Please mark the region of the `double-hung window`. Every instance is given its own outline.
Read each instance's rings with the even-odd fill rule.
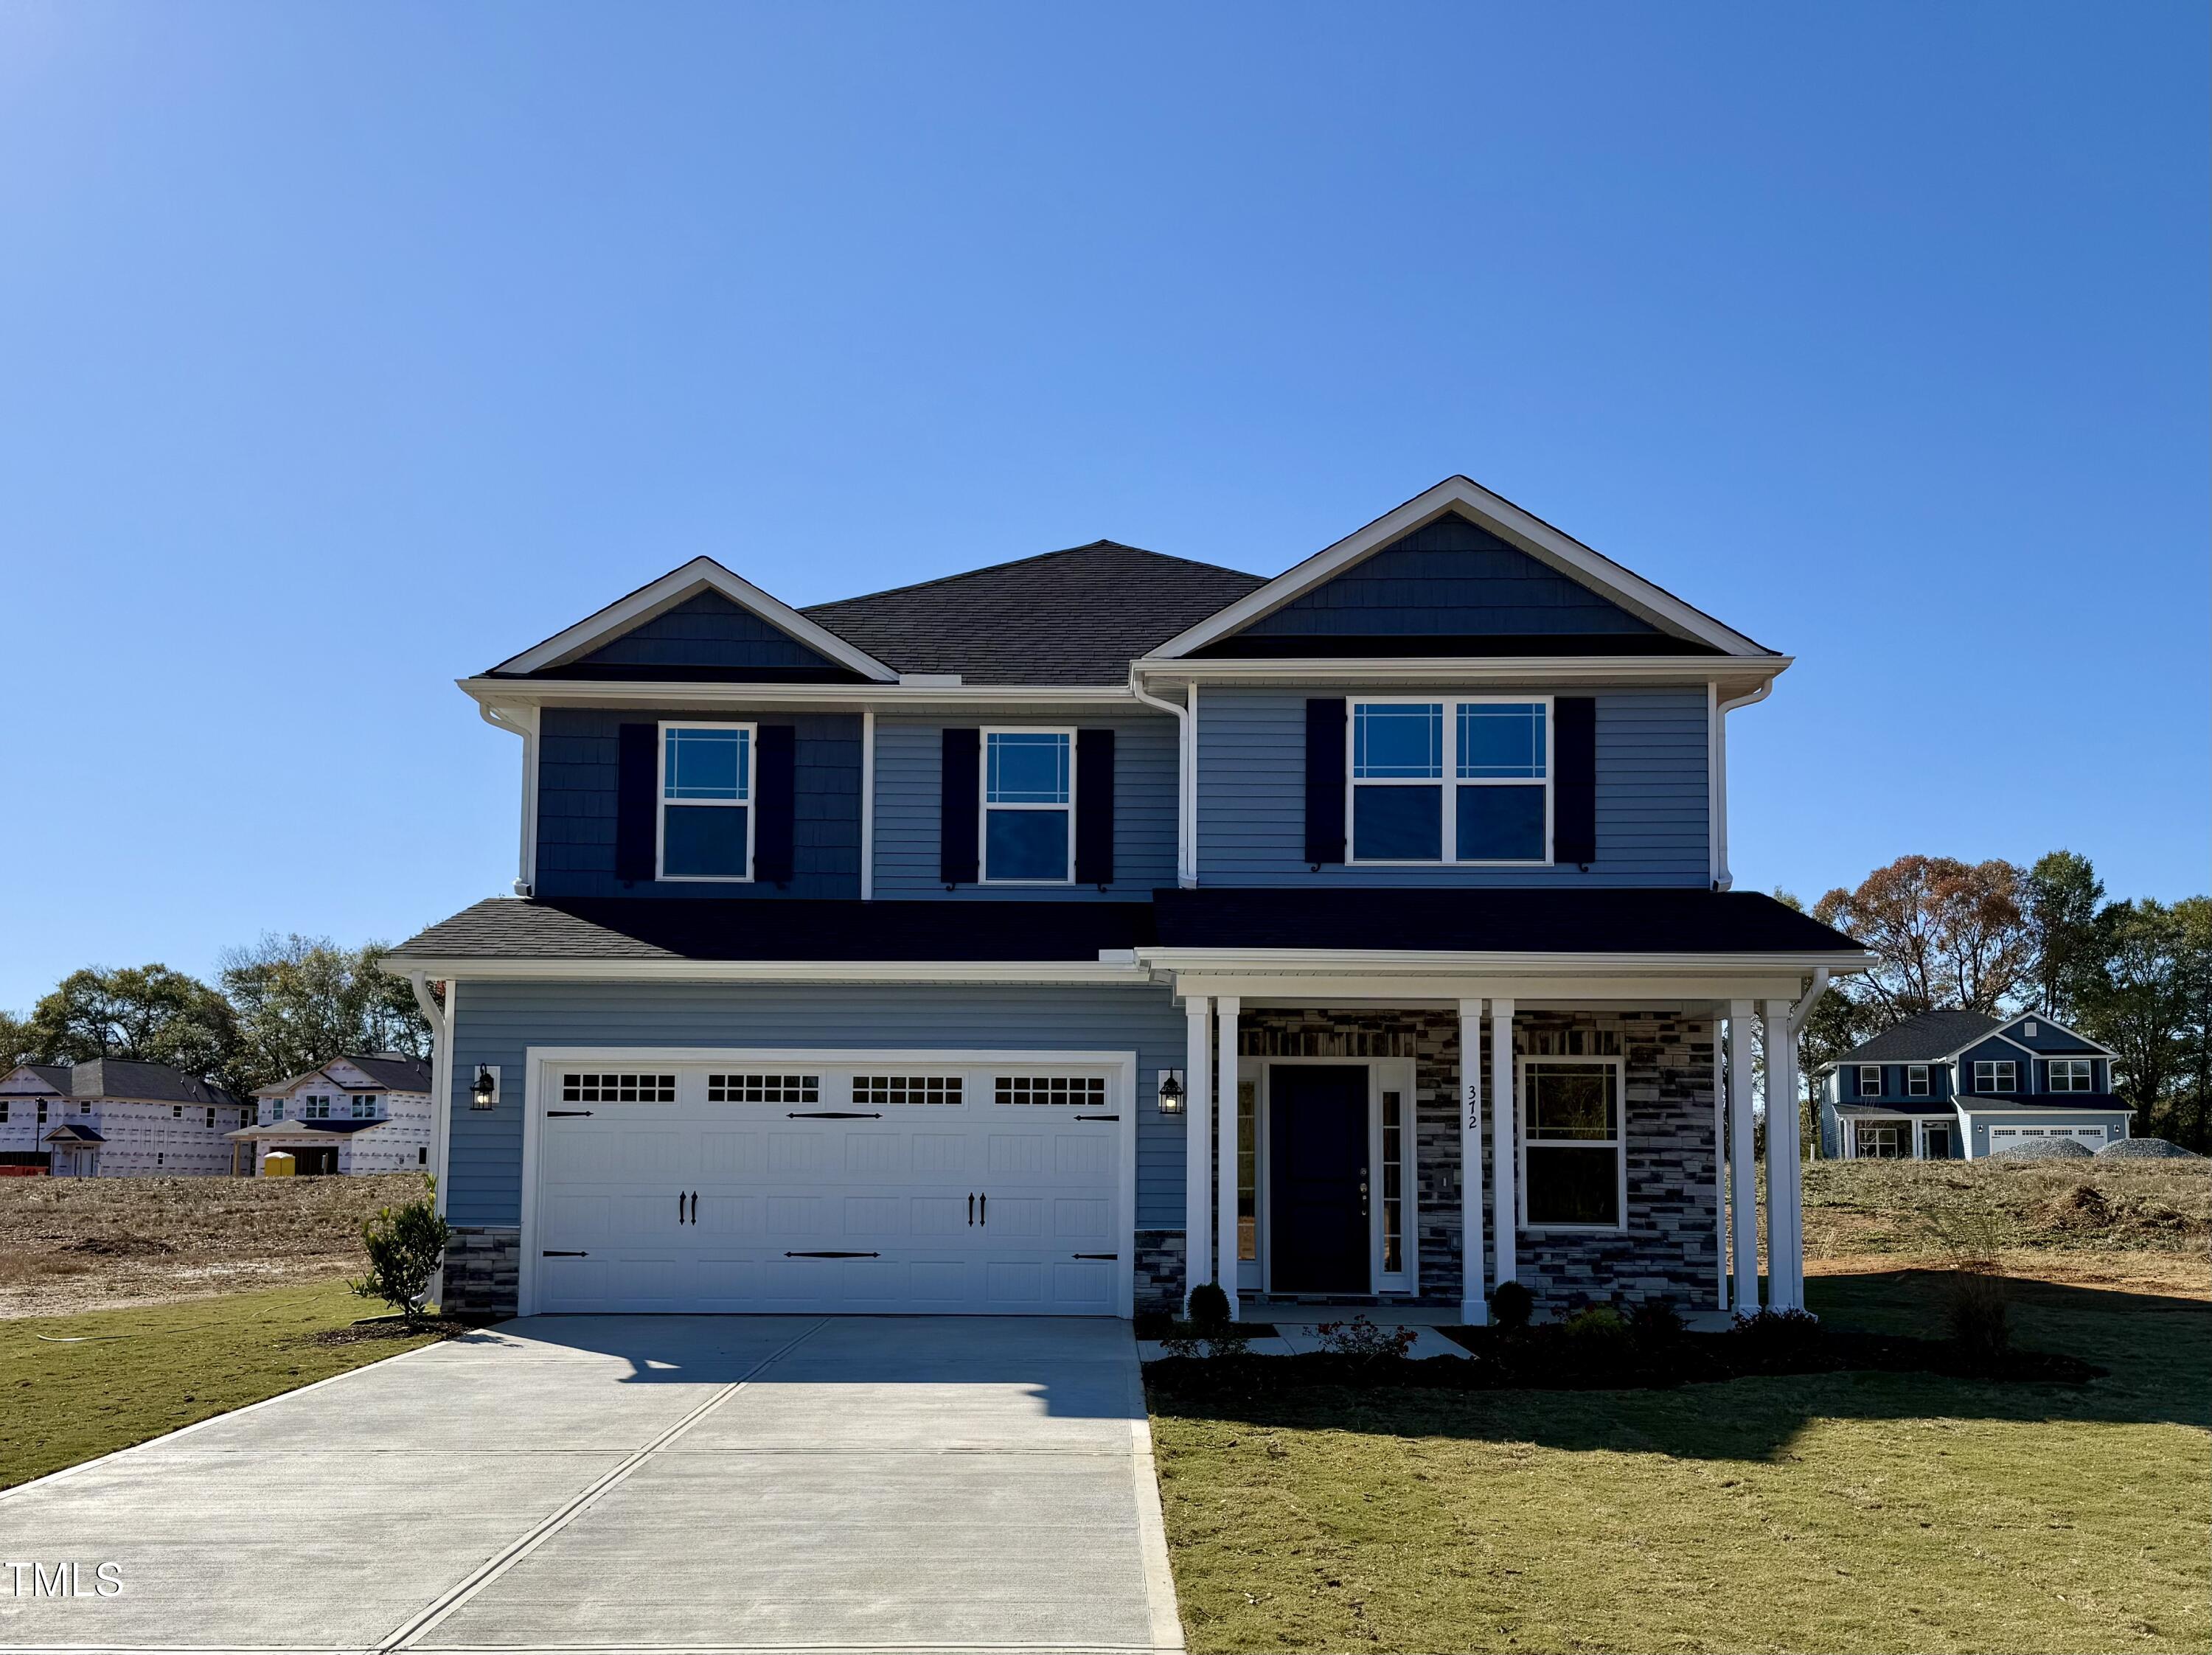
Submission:
[[[1545,864],[1550,860],[1550,703],[1546,700],[1461,699],[1443,700],[1388,700],[1354,701],[1349,719],[1350,858],[1356,863]]]
[[[1882,1090],[1881,1070],[1879,1065],[1862,1065],[1858,1070],[1858,1091],[1860,1096],[1879,1096]]]
[[[2001,1060],[1976,1060],[1972,1065],[1973,1090],[1977,1094],[2009,1094],[2017,1090],[2017,1064],[2014,1059]]]
[[[1930,1072],[1928,1065],[1910,1065],[1906,1070],[1906,1094],[1910,1097],[1925,1097],[1930,1094]]]
[[[373,1120],[379,1118],[379,1098],[374,1094],[356,1095],[352,1101],[352,1111],[355,1118]]]
[[[1623,1228],[1626,1195],[1621,1070],[1619,1059],[1533,1059],[1523,1064],[1522,1076],[1524,1121],[1522,1150],[1522,1222],[1532,1228],[1614,1230]]]
[[[658,877],[663,880],[745,882],[751,878],[754,825],[750,791],[755,731],[753,724],[665,724],[661,725]]]
[[[2054,1093],[2087,1093],[2093,1090],[2093,1061],[2087,1058],[2061,1058],[2051,1060],[2049,1065],[2049,1090]]]
[[[1070,730],[984,730],[981,799],[982,881],[986,883],[1066,884],[1073,882],[1073,732]]]

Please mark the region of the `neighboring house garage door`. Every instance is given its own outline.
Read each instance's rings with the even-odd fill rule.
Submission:
[[[680,1061],[638,1053],[540,1063],[531,1101],[536,1164],[533,1235],[526,1236],[531,1304],[540,1312],[875,1312],[1127,1314],[1133,1131],[1129,1062],[987,1054],[686,1054]]]
[[[2106,1128],[2100,1126],[2008,1127],[1994,1125],[1989,1130],[1991,1152],[2030,1139],[2049,1137],[2074,1138],[2100,1145],[2107,1141],[2108,1134]]]

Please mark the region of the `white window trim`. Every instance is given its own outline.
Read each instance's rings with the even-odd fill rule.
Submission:
[[[1931,1095],[1932,1083],[1929,1066],[1925,1064],[1906,1065],[1905,1083],[1905,1095],[1909,1097],[1926,1097]]]
[[[1883,1088],[1881,1066],[1878,1064],[1858,1064],[1857,1095],[1861,1097],[1881,1095]],[[1867,1085],[1869,1074],[1874,1077],[1871,1088]]]
[[[1516,1057],[1516,1109],[1518,1118],[1516,1215],[1518,1230],[1530,1234],[1619,1234],[1627,1231],[1626,1126],[1626,1057],[1535,1055]],[[1547,1140],[1562,1148],[1613,1148],[1616,1157],[1618,1222],[1610,1225],[1532,1223],[1527,1215],[1528,1162],[1531,1136],[1528,1118],[1532,1100],[1527,1076],[1530,1065],[1540,1067],[1582,1066],[1610,1068],[1613,1070],[1616,1111],[1616,1136],[1607,1144],[1590,1140]]]
[[[1975,1059],[1972,1064],[1972,1094],[1979,1096],[2000,1095],[2020,1091],[2018,1062],[2013,1059]],[[2002,1067],[2013,1070],[2011,1084],[2002,1086],[1996,1084],[1997,1070]],[[1989,1070],[1991,1084],[1984,1086],[1983,1082],[1984,1070]]]
[[[979,731],[977,826],[978,884],[998,887],[1060,888],[1075,884],[1077,797],[1078,793],[1077,731],[1072,726],[985,726]],[[1068,745],[1068,797],[1065,803],[994,803],[990,802],[990,741],[994,735],[1048,735],[1065,737]],[[993,810],[1063,811],[1067,819],[1066,875],[1063,878],[992,878],[989,874],[988,816]]]
[[[1420,868],[1440,867],[1526,869],[1554,866],[1553,850],[1556,771],[1554,698],[1548,694],[1435,695],[1364,695],[1346,697],[1344,809],[1346,866]],[[1543,779],[1461,778],[1457,775],[1458,707],[1476,705],[1542,706],[1546,730]],[[1462,786],[1528,786],[1540,785],[1544,793],[1543,854],[1540,859],[1460,858],[1456,844],[1456,789]],[[1432,786],[1441,790],[1440,859],[1361,858],[1357,852],[1355,788],[1361,786]],[[1362,706],[1440,706],[1443,710],[1438,776],[1427,778],[1358,778],[1355,762],[1358,710]]]
[[[2062,1095],[2088,1094],[2094,1091],[2094,1060],[2087,1058],[2063,1057],[2048,1058],[2047,1090],[2051,1094]],[[2079,1064],[2085,1070],[2084,1083],[2077,1087],[2072,1085],[2060,1086],[2057,1082],[2060,1066]]]
[[[655,809],[655,882],[677,882],[754,883],[755,851],[758,818],[756,780],[759,743],[757,723],[691,719],[660,720],[656,730]],[[740,808],[746,809],[745,873],[742,876],[670,875],[665,870],[665,819],[669,800],[666,796],[667,735],[670,731],[741,731],[747,732],[744,799],[737,800],[673,800],[683,807]]]

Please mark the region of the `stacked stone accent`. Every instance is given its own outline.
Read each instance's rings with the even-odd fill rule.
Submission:
[[[1186,1237],[1183,1230],[1139,1230],[1135,1233],[1134,1311],[1139,1314],[1159,1312],[1180,1314],[1183,1298],[1186,1270]]]
[[[1712,1022],[1660,1013],[1593,1011],[1516,1015],[1514,1025],[1516,1055],[1577,1052],[1624,1056],[1628,1228],[1620,1234],[1569,1235],[1524,1232],[1519,1236],[1517,1277],[1537,1294],[1540,1314],[1563,1314],[1591,1302],[1633,1305],[1665,1297],[1684,1310],[1711,1305],[1717,1294],[1718,1167],[1714,1114]],[[1413,1058],[1418,1302],[1456,1305],[1460,1300],[1462,1247],[1458,1024],[1455,1010],[1252,1009],[1240,1018],[1240,1051],[1249,1056]],[[1490,1071],[1486,1048],[1482,1066],[1485,1251],[1487,1267],[1492,1208]]]
[[[471,1317],[513,1317],[519,1308],[520,1230],[511,1226],[452,1226],[444,1265],[441,1308],[445,1314]]]

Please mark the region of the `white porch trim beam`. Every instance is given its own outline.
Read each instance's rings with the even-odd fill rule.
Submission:
[[[1512,1027],[1515,1003],[1510,997],[1492,997],[1491,1000],[1492,1063],[1491,1110],[1492,1130],[1492,1198],[1493,1209],[1494,1281],[1499,1284],[1517,1279],[1516,1230],[1518,1209],[1516,1139],[1517,1099],[1515,1075]]]
[[[1202,996],[1186,999],[1187,1032],[1185,1069],[1186,1149],[1186,1278],[1184,1302],[1187,1311],[1191,1291],[1212,1279],[1209,1153],[1211,1124],[1209,1108],[1211,1088],[1210,1001]]]
[[[1728,1011],[1728,1063],[1731,1227],[1735,1288],[1732,1306],[1737,1315],[1754,1315],[1759,1307],[1757,1255],[1756,1196],[1752,1084],[1751,1032],[1753,1003],[1747,998],[1731,1001]]]
[[[1223,997],[1214,1001],[1218,1051],[1217,1203],[1218,1234],[1215,1255],[1218,1278],[1226,1294],[1231,1319],[1241,1317],[1238,1288],[1238,1230],[1239,1126],[1237,1097],[1239,1000],[1233,997]]]
[[[1734,973],[1680,972],[1651,975],[1502,975],[1458,971],[1435,975],[1342,971],[1318,973],[1182,970],[1170,973],[1155,967],[1155,976],[1171,977],[1180,993],[1201,995],[1235,994],[1250,1009],[1263,1005],[1298,1006],[1348,1002],[1450,1009],[1460,1001],[1510,991],[1516,1003],[1534,1010],[1550,1003],[1566,1010],[1601,1001],[1620,1001],[1639,1008],[1699,1009],[1737,997],[1760,999],[1796,992],[1805,976],[1800,969]]]
[[[1487,1306],[1484,1294],[1484,1244],[1482,1232],[1482,1181],[1481,1153],[1482,1104],[1480,1030],[1483,1001],[1478,997],[1460,1000],[1458,1012],[1462,1235],[1462,1321],[1469,1326],[1487,1325]]]

